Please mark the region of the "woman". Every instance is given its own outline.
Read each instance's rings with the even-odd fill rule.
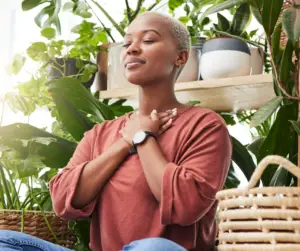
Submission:
[[[51,181],[50,188],[54,209],[57,215],[67,219],[81,219],[91,217],[91,239],[90,246],[93,251],[135,250],[139,251],[184,250],[209,251],[213,249],[216,231],[215,216],[217,204],[215,198],[216,192],[222,188],[227,174],[231,156],[230,138],[226,126],[218,115],[210,110],[184,105],[177,101],[174,92],[174,83],[184,65],[187,61],[190,44],[188,32],[180,22],[157,13],[146,12],[135,19],[128,28],[124,41],[124,47],[121,58],[126,78],[139,89],[139,111],[96,126],[88,132],[79,144],[67,167]],[[66,249],[52,249],[56,251]]]

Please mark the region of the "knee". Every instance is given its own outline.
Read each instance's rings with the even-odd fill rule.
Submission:
[[[167,239],[159,238],[146,238],[148,239],[143,239],[135,241],[131,243],[123,248],[123,251],[154,251],[152,250],[159,251],[185,251],[187,250],[174,242]]]

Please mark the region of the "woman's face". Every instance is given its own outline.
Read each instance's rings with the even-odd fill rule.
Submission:
[[[173,79],[176,71],[175,64],[179,54],[176,43],[172,37],[167,22],[162,18],[150,14],[148,15],[144,15],[134,20],[130,25],[124,38],[123,51],[122,49],[121,61],[126,79],[133,84],[140,85],[149,84],[159,80],[166,80]]]

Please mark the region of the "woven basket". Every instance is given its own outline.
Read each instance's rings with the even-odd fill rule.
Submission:
[[[0,229],[11,230],[21,232],[22,226],[23,224],[24,233],[31,235],[50,242],[56,243],[55,239],[53,235],[48,227],[46,222],[41,212],[37,211],[25,211],[22,215],[22,211],[16,210],[0,210]],[[57,245],[58,244],[67,248],[73,248],[76,243],[76,237],[68,228],[68,221],[62,219],[56,216],[51,212],[45,212],[48,221],[52,229],[55,234],[58,241]]]
[[[217,198],[219,202],[220,211],[219,216],[220,221],[219,228],[219,251],[300,251],[300,187],[255,187],[261,176],[265,168],[270,164],[278,164],[299,178],[300,176],[300,169],[283,157],[273,155],[265,158],[260,162],[251,179],[247,188],[241,188],[224,190],[217,193]]]

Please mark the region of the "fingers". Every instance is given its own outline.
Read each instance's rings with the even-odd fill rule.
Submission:
[[[158,115],[156,110],[154,110],[150,113],[152,114],[150,115],[153,121],[158,121],[159,119]]]
[[[166,117],[173,117],[177,115],[177,110],[175,107],[174,109],[165,111],[166,112],[162,112],[158,113],[159,120],[160,119],[162,119]]]
[[[171,127],[173,121],[171,120],[173,119],[169,119],[164,125],[160,127],[158,134],[160,135],[165,132],[165,131]]]

